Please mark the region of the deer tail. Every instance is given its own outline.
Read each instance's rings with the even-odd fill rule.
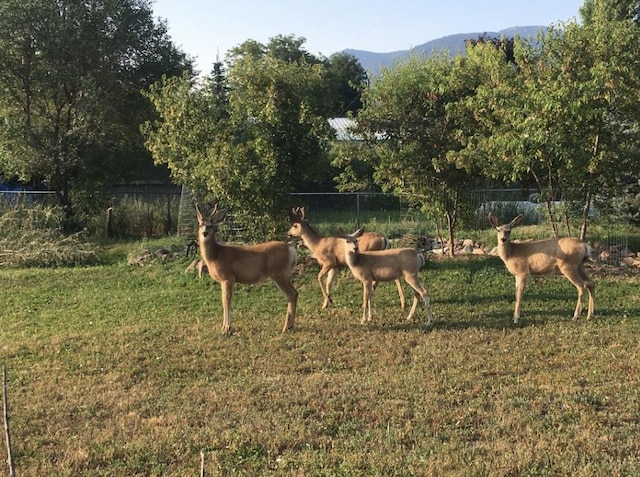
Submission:
[[[426,263],[426,259],[424,253],[420,252],[418,252],[417,257],[419,264],[419,269],[421,270],[425,267]]]
[[[291,244],[289,244],[289,252],[290,268],[293,269],[293,268],[296,264],[298,256],[298,254],[295,246]]]

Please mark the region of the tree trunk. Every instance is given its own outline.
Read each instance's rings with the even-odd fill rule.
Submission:
[[[450,246],[449,249],[449,254],[451,257],[455,257],[454,231],[455,227],[455,220],[452,214],[447,210],[446,214],[448,226],[448,231],[449,237],[448,241]]]
[[[582,214],[581,226],[580,230],[579,239],[584,241],[586,239],[588,220],[589,211],[591,207],[592,194],[589,190],[583,207]]]

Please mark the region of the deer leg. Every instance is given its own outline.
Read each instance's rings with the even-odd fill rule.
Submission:
[[[335,269],[327,266],[323,266],[320,271],[317,277],[318,282],[324,299],[322,309],[328,308],[332,301],[330,295],[330,286],[335,274]],[[326,285],[323,283],[322,278],[327,274]]]
[[[578,269],[578,271],[586,286],[588,294],[588,307],[587,320],[591,319],[595,313],[594,294],[595,296],[595,286],[593,282],[586,273],[582,264]]]
[[[430,305],[430,300],[426,288],[421,284],[416,276],[409,275],[405,277],[405,281],[413,288],[414,292],[414,298],[410,312],[407,318],[409,320],[411,320],[417,308],[418,301],[418,297],[422,298],[424,307],[427,315],[427,325],[430,326],[432,325],[433,321],[432,313]]]
[[[414,314],[417,309],[419,293],[416,291],[414,291],[414,296],[411,308],[409,313],[407,317],[407,320],[412,320]]]
[[[336,268],[331,268],[327,273],[327,277],[325,285],[326,289],[326,297],[328,301],[324,307],[325,308],[333,304],[330,294],[330,288],[333,282],[334,278],[336,274]]]
[[[587,274],[581,273],[579,269],[575,269],[571,267],[564,267],[559,269],[565,277],[576,287],[578,294],[577,302],[572,321],[578,320],[582,312],[584,295],[585,288],[587,288],[586,282],[584,278]],[[589,306],[590,309],[588,314],[590,319],[592,311],[591,306],[592,297],[591,290],[589,290],[590,301]]]
[[[287,310],[283,330],[285,332],[294,328],[298,294],[298,293],[291,283],[289,277],[278,280],[273,279],[279,289],[283,292],[287,299]]]
[[[588,311],[586,319],[589,320],[595,316],[595,301],[594,297],[595,293],[595,286],[593,282],[588,278],[586,282],[586,286],[588,293]]]
[[[520,317],[521,300],[527,283],[528,277],[527,275],[516,275],[515,279],[516,293],[516,299],[514,312],[513,319],[513,323],[517,324]]]
[[[222,332],[225,334],[229,334],[232,332],[231,321],[231,306],[233,287],[233,283],[228,281],[222,281],[221,284],[222,297],[223,313],[223,317]]]
[[[584,291],[585,287],[584,284],[580,285],[581,284],[575,284],[578,294],[576,306],[572,319],[572,321],[577,321],[582,313],[584,296]]]
[[[400,300],[400,304],[403,312],[406,308],[406,301],[400,278],[395,281],[398,291]]]
[[[362,323],[372,322],[372,303],[371,305],[372,298],[373,286],[373,282],[363,282],[363,312]]]

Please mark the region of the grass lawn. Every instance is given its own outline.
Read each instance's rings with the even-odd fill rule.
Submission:
[[[322,311],[315,265],[294,276],[300,296],[295,331],[281,334],[287,302],[272,283],[236,287],[233,299],[234,334],[226,337],[219,332],[222,320],[219,285],[183,271],[189,260],[181,258],[139,266],[127,265],[126,248],[113,249],[105,265],[82,268],[1,270],[0,366],[6,367],[14,460],[17,476],[192,476],[198,474],[203,450],[208,475],[361,476],[597,476],[640,476],[640,273],[588,268],[596,282],[596,320],[571,322],[576,296],[575,288],[560,275],[531,280],[524,299],[520,326],[511,325],[515,283],[497,257],[432,260],[420,275],[430,292],[435,324],[427,330],[423,311],[413,322],[404,321],[394,284],[379,284],[374,301],[375,323],[360,325],[362,288],[345,270],[334,281],[334,308]],[[0,445],[0,460],[6,461],[6,447]]]

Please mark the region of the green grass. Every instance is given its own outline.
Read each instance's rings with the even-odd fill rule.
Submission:
[[[141,244],[111,244],[101,266],[54,269],[0,269],[2,316],[0,320],[0,365],[6,367],[16,475],[108,476],[198,475],[201,451],[205,452],[208,475],[363,476],[459,475],[532,476],[623,476],[640,474],[640,278],[636,272],[620,276],[613,270],[595,272],[597,319],[570,322],[577,293],[562,276],[532,279],[525,295],[520,326],[511,325],[514,282],[498,259],[481,257],[432,261],[420,275],[430,291],[435,325],[427,330],[423,312],[412,322],[404,321],[394,284],[380,284],[374,300],[375,323],[360,325],[362,288],[345,270],[336,278],[333,309],[322,310],[315,265],[293,279],[300,294],[296,330],[281,334],[286,302],[273,284],[236,287],[233,300],[234,335],[223,337],[219,285],[183,271],[189,260],[156,261],[143,267],[127,265],[127,253]],[[0,460],[6,461],[6,448],[1,445]]]

